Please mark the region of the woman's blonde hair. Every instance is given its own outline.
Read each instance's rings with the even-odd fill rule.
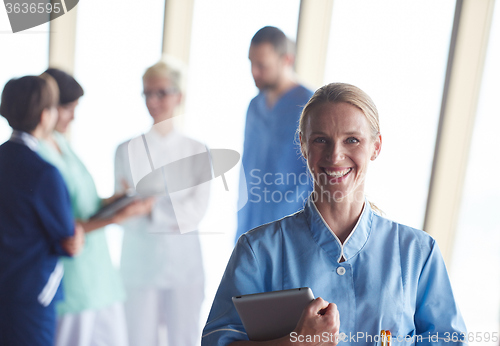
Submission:
[[[305,106],[300,117],[298,131],[299,134],[304,135],[306,123],[312,112],[320,106],[326,103],[332,103],[345,102],[354,106],[360,109],[366,117],[370,125],[372,136],[375,137],[380,133],[380,128],[378,112],[374,103],[370,97],[363,91],[357,87],[346,83],[330,83],[318,89]]]
[[[173,88],[180,92],[183,92],[185,88],[185,67],[183,63],[179,60],[169,56],[163,56],[161,60],[146,70],[143,76],[143,81],[147,79],[159,78],[163,78],[168,80],[171,84]]]

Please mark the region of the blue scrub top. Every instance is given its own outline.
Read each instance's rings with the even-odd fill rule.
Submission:
[[[393,222],[374,213],[367,200],[357,224],[343,246],[324,221],[310,197],[304,209],[280,220],[257,228],[241,236],[230,259],[213,303],[209,317],[203,333],[202,345],[227,345],[236,340],[249,340],[231,300],[232,296],[310,286],[315,296],[337,304],[340,315],[340,332],[345,334],[345,344],[380,345],[376,338],[382,330],[390,330],[395,344],[459,345],[452,338],[461,339],[465,336],[466,328],[454,298],[444,262],[435,240],[425,232]],[[343,255],[345,262],[338,263]]]
[[[300,146],[295,141],[296,132],[301,112],[313,93],[303,86],[299,85],[286,92],[272,108],[268,108],[265,92],[260,92],[251,102],[247,112],[243,155],[242,160],[243,171],[240,180],[240,205],[244,203],[244,198],[248,197],[247,203],[238,213],[238,223],[236,239],[243,233],[263,224],[274,221],[302,209],[313,186],[309,176],[305,160],[301,157]]]

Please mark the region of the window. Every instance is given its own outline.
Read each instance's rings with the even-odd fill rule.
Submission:
[[[0,56],[0,84],[1,92],[6,83],[11,79],[27,75],[39,75],[47,68],[48,64],[49,32],[49,25],[48,23],[23,31],[14,34],[11,29],[5,6],[0,6],[0,45],[2,53]],[[4,117],[0,117],[0,143],[2,143],[10,137],[11,129]]]
[[[497,3],[493,17],[477,112],[472,139],[460,213],[450,273],[456,297],[463,315],[469,332],[475,335],[470,341],[468,345],[499,345],[491,340],[491,332],[499,332],[500,318],[500,224],[496,219],[500,206],[500,181],[497,174],[500,169],[499,153],[500,141],[498,134],[500,127],[500,118],[498,114],[498,98],[500,86],[500,19],[500,8]],[[483,342],[478,339],[478,332],[482,332]],[[490,332],[490,340],[487,340],[486,332]]]
[[[149,1],[146,7],[131,1],[88,1],[78,6],[76,46],[75,77],[85,90],[85,94],[80,100],[71,129],[72,146],[93,176],[101,196],[108,196],[113,193],[114,187],[113,167],[115,148],[122,142],[146,131],[152,123],[142,97],[142,75],[146,68],[158,61],[161,55],[164,9],[164,0]]]
[[[148,130],[152,122],[142,98],[142,76],[146,68],[158,61],[161,55],[164,9],[164,0],[149,0],[146,7],[132,1],[109,0],[109,1],[90,1],[80,2],[77,15],[75,67],[75,77],[84,89],[85,93],[79,102],[71,128],[71,145],[93,177],[100,197],[108,197],[114,193],[114,153],[119,144]],[[113,224],[106,228],[111,258],[118,266],[121,253],[121,229]]]
[[[387,0],[383,1],[358,0],[340,0],[334,2],[330,39],[325,78],[325,83],[344,82],[358,86],[371,96],[379,111],[383,141],[381,154],[372,164],[366,181],[366,192],[369,199],[385,212],[388,218],[418,228],[422,228],[424,219],[443,89],[455,4],[454,0],[436,1],[429,0],[415,1]]]
[[[232,149],[242,153],[244,128],[247,107],[250,101],[258,92],[251,75],[248,51],[251,39],[260,28],[267,25],[279,27],[291,39],[296,40],[300,0],[249,0],[245,1],[223,0],[197,1],[195,4],[193,21],[189,78],[186,99],[186,115],[184,121],[185,132],[194,137],[203,141],[211,148],[223,148]],[[200,227],[201,232],[218,232],[222,234],[206,234],[201,237],[206,273],[206,296],[202,312],[202,320],[207,316],[216,291],[234,244],[234,235],[236,228],[236,211],[238,192],[238,172],[229,171],[226,177],[229,187],[229,193],[225,191],[220,177],[212,182],[210,206]]]

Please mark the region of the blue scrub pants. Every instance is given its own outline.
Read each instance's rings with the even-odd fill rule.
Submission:
[[[55,303],[53,300],[50,305],[45,307],[38,303],[26,305],[9,302],[0,302],[0,345],[5,346],[53,346],[56,326],[56,320]]]

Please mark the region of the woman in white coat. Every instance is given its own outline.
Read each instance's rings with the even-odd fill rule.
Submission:
[[[209,188],[200,173],[190,165],[196,162],[188,160],[183,172],[177,172],[182,179],[192,179],[194,186],[177,191],[164,181],[163,170],[170,163],[208,151],[204,144],[187,137],[175,130],[172,119],[175,110],[181,102],[181,71],[166,62],[159,62],[146,70],[143,78],[144,94],[146,105],[154,123],[149,132],[121,144],[116,151],[115,164],[115,187],[117,192],[134,187],[139,193],[157,196],[150,215],[133,219],[123,225],[124,229],[121,269],[127,293],[125,306],[130,346],[158,345],[158,331],[161,324],[166,324],[169,346],[187,346],[199,344],[201,333],[199,326],[200,309],[204,296],[204,274],[200,244],[197,227],[207,208]]]

